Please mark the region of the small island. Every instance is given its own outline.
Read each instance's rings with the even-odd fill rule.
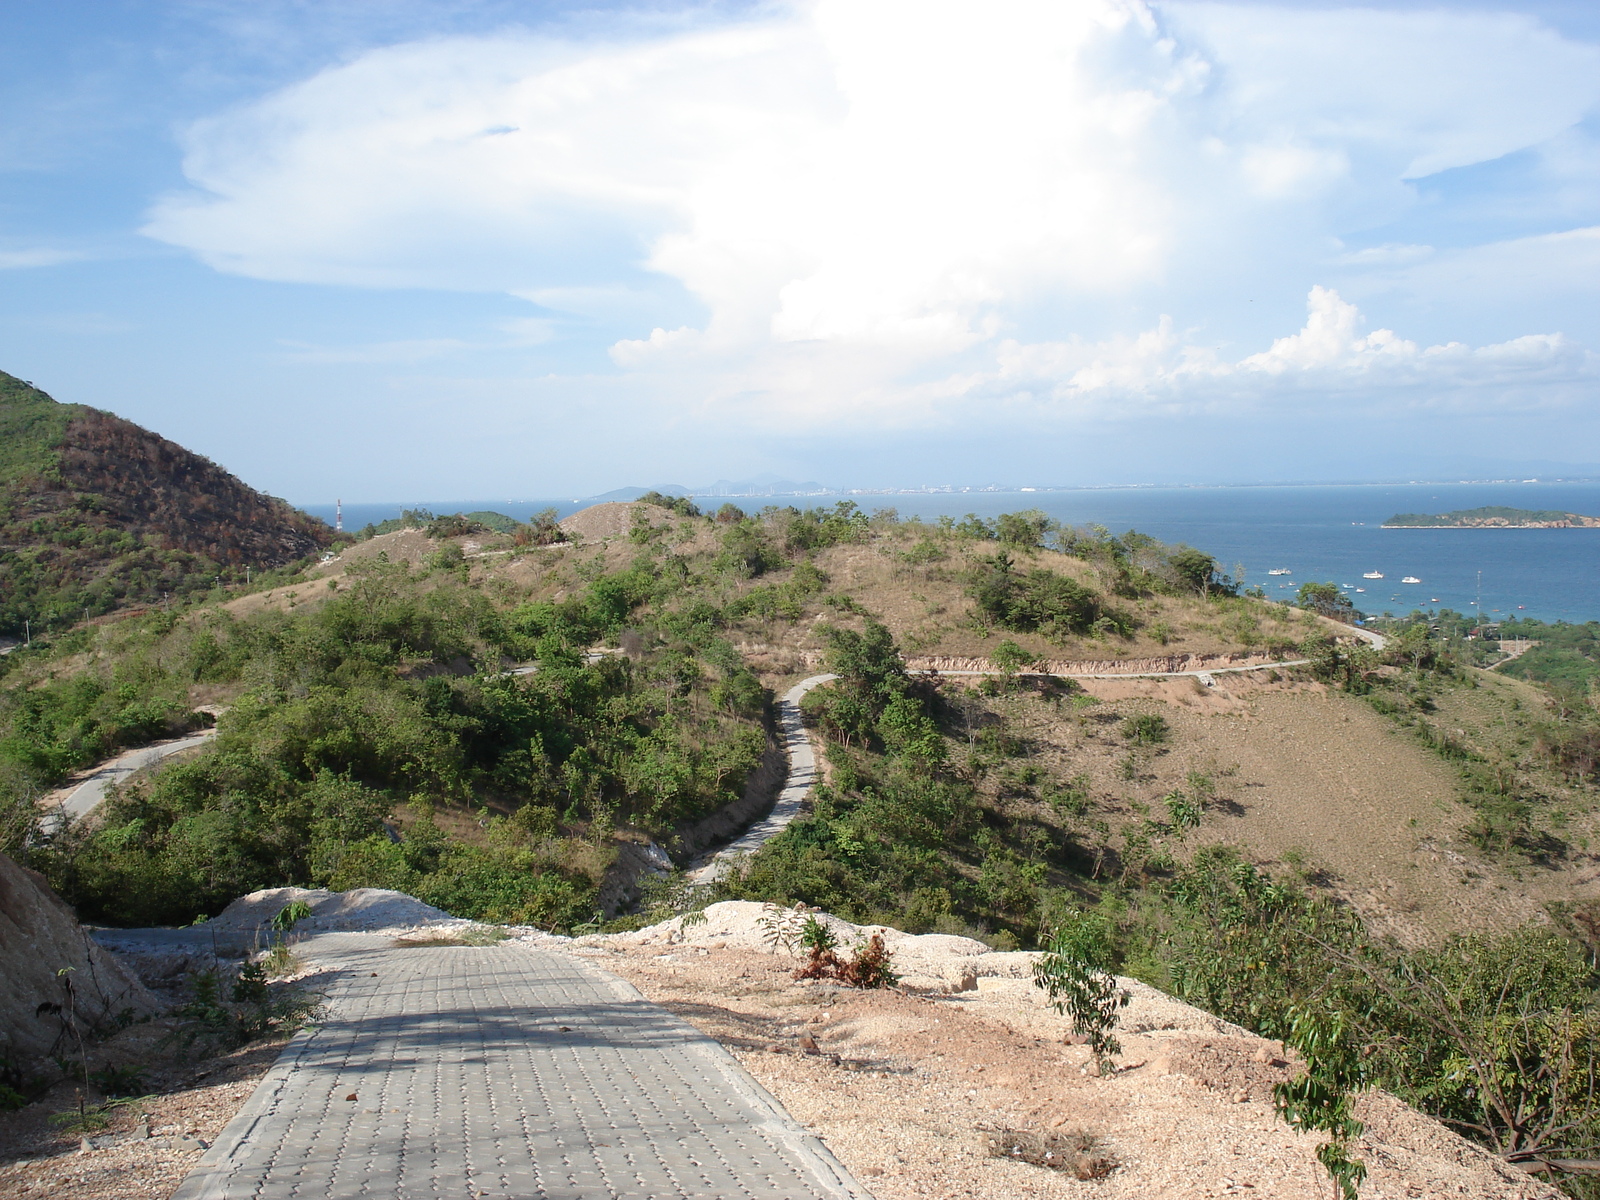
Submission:
[[[1600,518],[1555,510],[1526,510],[1502,506],[1488,506],[1439,514],[1398,514],[1383,523],[1383,528],[1600,528]]]

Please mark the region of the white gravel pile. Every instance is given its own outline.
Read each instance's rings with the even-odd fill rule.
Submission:
[[[467,926],[472,924],[403,893],[387,889],[357,888],[344,892],[288,887],[259,890],[236,900],[204,927],[220,934],[249,933],[268,930],[272,918],[296,900],[310,906],[312,914],[293,925],[296,934],[324,932],[381,932],[448,925]]]

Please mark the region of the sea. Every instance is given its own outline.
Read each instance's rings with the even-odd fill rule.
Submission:
[[[812,507],[850,499],[868,511],[894,508],[902,518],[985,517],[1033,507],[1070,526],[1101,525],[1118,534],[1133,529],[1167,542],[1190,544],[1216,557],[1221,569],[1276,598],[1288,599],[1304,581],[1332,582],[1345,589],[1358,609],[1373,615],[1449,609],[1497,620],[1523,617],[1576,623],[1600,619],[1600,529],[1383,529],[1382,522],[1398,513],[1434,513],[1493,505],[1600,515],[1600,482],[1526,482],[1197,487],[1141,487],[1027,491],[779,496],[732,500],[751,511],[772,503]],[[491,510],[522,520],[552,506],[563,517],[591,502],[566,500],[477,500],[410,504],[346,504],[345,529],[398,516],[403,507],[424,507],[435,513]],[[307,505],[305,510],[332,522],[334,505]],[[1383,574],[1379,581],[1363,578],[1369,571]]]

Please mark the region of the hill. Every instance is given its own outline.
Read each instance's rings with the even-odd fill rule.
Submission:
[[[1600,528],[1600,518],[1555,510],[1526,510],[1503,506],[1486,506],[1467,510],[1459,510],[1441,514],[1397,514],[1382,524],[1386,528]]]
[[[81,405],[61,404],[31,384],[0,372],[0,634],[20,634],[26,621],[36,630],[133,603],[151,603],[209,587],[246,569],[280,567],[306,557],[331,541],[331,531],[321,522],[247,486],[215,463],[113,414]]]
[[[1587,1032],[1600,1017],[1591,957],[1600,949],[1600,717],[1587,702],[1481,669],[1497,657],[1464,620],[1385,622],[1386,647],[1353,643],[1344,628],[1238,588],[1204,552],[1129,533],[1059,528],[1038,512],[925,523],[839,504],[706,512],[661,495],[649,502],[600,505],[565,519],[557,543],[442,520],[369,538],[254,590],[70,632],[0,661],[0,850],[41,871],[84,918],[111,925],[186,924],[247,891],[291,884],[398,889],[459,917],[562,931],[625,931],[723,899],[816,906],[854,923],[974,938],[1000,951],[1043,948],[1069,933],[1101,963],[1268,1038],[1300,1037],[1309,1004],[1349,1031],[1369,1079],[1507,1156],[1546,1155],[1548,1142],[1499,1125],[1494,1105],[1540,1104],[1545,1130],[1580,1129],[1558,1148],[1584,1162],[1600,1153],[1600,1059]],[[837,679],[806,694],[823,780],[808,810],[705,894],[674,873],[640,881],[640,864],[692,866],[707,825],[760,802],[774,777],[773,696],[824,671]],[[86,820],[46,837],[33,797],[116,746],[149,739],[202,706],[227,708],[205,750],[129,781]],[[1551,1102],[1481,1090],[1533,1077],[1513,1063],[1549,1035],[1572,1073]],[[1533,1022],[1503,1041],[1497,1003]],[[1499,988],[1505,978],[1528,982],[1513,1003]]]

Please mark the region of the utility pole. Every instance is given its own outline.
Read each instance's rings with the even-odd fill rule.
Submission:
[[[342,499],[336,499],[336,509],[335,532],[343,532],[342,519]]]

